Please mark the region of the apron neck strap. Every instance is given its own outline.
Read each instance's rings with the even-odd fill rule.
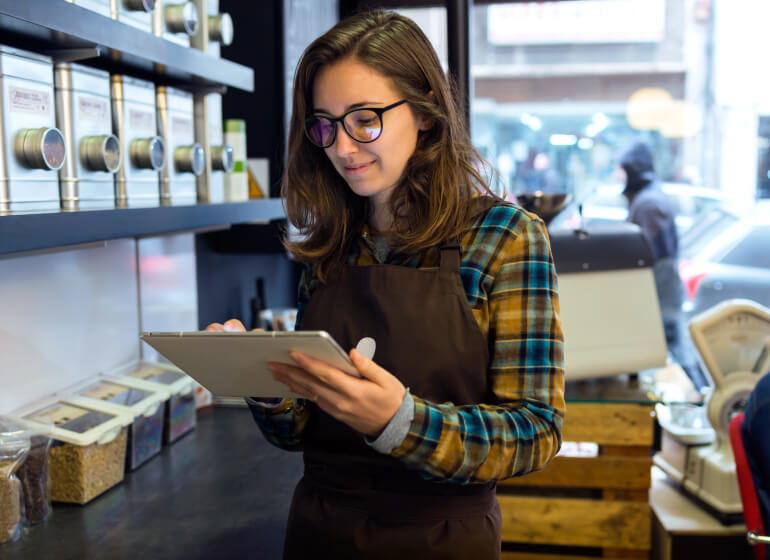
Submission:
[[[459,239],[456,237],[444,243],[439,247],[440,253],[440,271],[448,273],[459,273],[461,261],[461,247]]]

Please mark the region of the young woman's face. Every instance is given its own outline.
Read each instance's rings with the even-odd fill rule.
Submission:
[[[360,143],[352,139],[343,129],[341,123],[336,123],[337,128],[335,142],[324,150],[337,171],[357,195],[369,197],[377,208],[387,204],[390,196],[416,146],[418,131],[424,129],[424,120],[416,116],[407,102],[382,113],[382,132],[374,142]],[[354,58],[345,58],[321,69],[316,76],[313,91],[313,112],[338,117],[353,108],[382,108],[404,99],[388,78]]]

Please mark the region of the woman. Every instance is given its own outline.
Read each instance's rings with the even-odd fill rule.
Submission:
[[[299,289],[298,329],[327,331],[345,348],[353,348],[361,339],[373,337],[377,351],[349,351],[360,379],[304,355],[292,354],[296,365],[271,364],[274,376],[302,397],[275,403],[248,399],[255,420],[268,439],[278,447],[304,452],[305,471],[293,498],[285,542],[285,558],[390,558],[499,558],[501,514],[495,496],[495,481],[542,468],[559,451],[563,413],[563,341],[558,315],[556,278],[545,229],[541,220],[493,196],[479,170],[483,161],[472,147],[448,81],[428,40],[412,21],[396,13],[359,14],[341,22],[306,48],[296,71],[287,168],[283,186],[288,218],[302,236],[285,244],[294,256],[307,264]],[[238,320],[208,328],[243,329]]]

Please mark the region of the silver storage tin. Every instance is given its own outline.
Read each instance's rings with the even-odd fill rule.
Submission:
[[[120,168],[115,177],[115,201],[117,206],[153,206],[159,203],[159,171],[163,168],[165,157],[164,140],[157,135],[157,128],[154,83],[121,75],[111,75],[111,83],[113,131],[117,134],[120,142],[121,160]]]
[[[111,17],[111,9],[110,0],[66,0],[66,1],[98,13],[107,17]]]
[[[224,202],[224,174],[232,171],[234,164],[233,148],[223,143],[222,95],[217,93],[195,95],[195,128],[196,140],[202,145],[207,156],[205,170],[197,179],[198,201],[203,202]]]
[[[157,0],[110,0],[111,17],[121,22],[143,30],[152,33],[153,25],[153,17],[152,13]]]
[[[120,167],[121,155],[119,138],[112,133],[110,86],[110,76],[108,72],[75,64],[61,63],[54,66],[57,124],[64,135],[67,151],[64,165],[59,171],[61,206],[66,210],[113,207],[115,202],[115,174]]]
[[[66,151],[64,137],[55,126],[53,68],[51,58],[0,45],[0,99],[2,107],[0,113],[0,212],[54,210],[59,208],[59,189],[57,171],[64,163]]]
[[[160,192],[161,204],[195,204],[197,199],[196,179],[205,170],[205,154],[201,145],[195,142],[194,127],[193,94],[167,86],[156,86],[156,101],[159,125],[159,132],[163,138],[166,148],[165,164],[160,173]]]
[[[194,0],[200,12],[201,20],[199,27],[199,31],[192,36],[190,45],[196,48],[219,58],[221,45],[229,46],[232,42],[234,33],[234,28],[231,16],[227,13],[220,13],[219,8],[219,0]]]
[[[155,35],[187,47],[190,47],[190,37],[197,32],[199,25],[198,9],[192,1],[175,0],[157,0],[153,14],[153,31]]]

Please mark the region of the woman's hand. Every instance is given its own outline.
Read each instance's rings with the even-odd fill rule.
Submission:
[[[296,362],[297,366],[273,362],[268,365],[276,380],[287,385],[292,391],[310,400],[315,401],[322,410],[364,435],[375,437],[379,435],[400,407],[406,392],[404,385],[394,376],[371,360],[362,355],[358,350],[352,349],[350,353],[350,357],[361,378],[349,375],[330,365],[298,352],[291,352],[290,356]]]
[[[246,328],[239,319],[228,319],[224,324],[216,323],[212,323],[207,326],[205,330],[211,332],[229,331],[230,332],[245,332]],[[257,330],[262,330],[260,329],[254,329]]]

